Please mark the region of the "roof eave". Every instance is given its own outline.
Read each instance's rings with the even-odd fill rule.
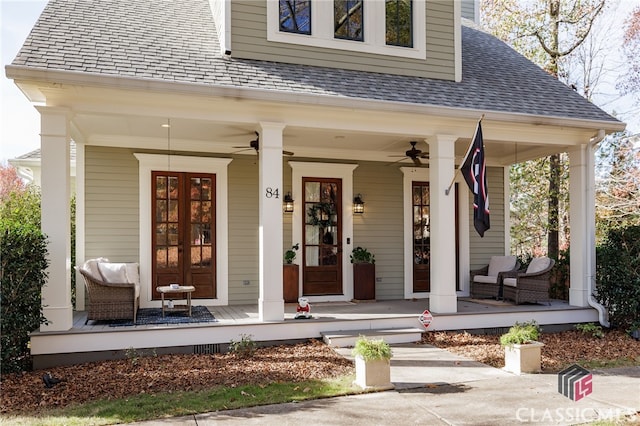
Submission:
[[[355,109],[384,110],[391,109],[395,112],[419,113],[433,116],[452,117],[464,119],[478,119],[483,113],[486,120],[505,122],[602,130],[608,133],[623,131],[626,127],[625,123],[614,119],[610,120],[578,119],[572,118],[454,107],[369,99],[302,93],[292,93],[283,91],[235,87],[187,82],[175,82],[157,79],[105,75],[101,74],[61,70],[40,69],[26,66],[6,65],[6,77],[12,79],[20,86],[20,82],[27,84],[58,84],[83,85],[104,88],[148,91],[205,96],[212,96],[261,101],[296,103],[309,105],[330,106]],[[43,94],[21,88],[27,97],[33,103],[41,103],[46,101]]]

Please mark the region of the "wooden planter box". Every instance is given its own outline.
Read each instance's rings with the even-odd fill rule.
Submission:
[[[537,373],[541,372],[541,349],[545,344],[538,342],[532,342],[525,344],[515,344],[511,346],[505,346],[505,370],[516,374],[529,373]]]
[[[354,299],[359,300],[375,300],[375,264],[369,263],[353,263],[354,283]]]
[[[283,264],[283,298],[286,303],[297,303],[299,295],[298,293],[299,275],[299,264]]]
[[[356,375],[356,379],[354,383],[364,389],[376,389],[380,390],[387,389],[393,389],[394,387],[390,379],[390,360],[383,359],[379,360],[366,361],[359,355],[355,357]]]

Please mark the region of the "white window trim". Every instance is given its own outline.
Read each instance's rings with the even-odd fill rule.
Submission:
[[[351,164],[303,162],[288,161],[292,171],[292,197],[294,201],[294,210],[292,220],[292,238],[293,244],[302,243],[302,222],[304,218],[302,191],[302,177],[321,178],[338,178],[342,180],[342,218],[343,222],[342,233],[342,275],[343,295],[327,296],[313,296],[308,298],[312,302],[337,301],[349,301],[353,299],[353,270],[350,266],[350,259],[351,249],[354,241],[353,234],[353,172],[358,165]],[[299,275],[299,294],[302,294],[302,273]],[[351,240],[351,244],[347,244],[347,240]]]
[[[333,25],[333,0],[316,0],[311,2],[311,35],[283,32],[279,31],[279,0],[267,0],[267,41],[286,43],[367,53],[417,59],[426,59],[426,9],[424,0],[413,0],[413,47],[405,47],[385,45],[385,2],[376,0],[365,2],[364,13],[364,41],[343,40],[334,38]]]
[[[216,174],[216,285],[217,299],[198,299],[198,303],[213,306],[223,306],[228,304],[229,289],[228,280],[228,173],[227,166],[233,159],[180,156],[173,155],[170,160],[171,171],[180,172],[203,173]],[[141,307],[160,307],[161,301],[152,301],[152,285],[151,280],[152,268],[151,261],[152,255],[151,212],[152,186],[151,171],[166,171],[169,163],[167,155],[133,153],[139,162],[139,189],[140,245],[139,249],[140,257]]]

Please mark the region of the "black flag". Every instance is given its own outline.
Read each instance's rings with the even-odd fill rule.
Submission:
[[[486,166],[481,123],[479,120],[473,140],[460,168],[461,171],[467,184],[474,195],[474,227],[482,238],[486,230],[490,229],[489,208],[489,203],[486,173]]]

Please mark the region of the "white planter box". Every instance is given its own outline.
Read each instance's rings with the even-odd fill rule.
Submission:
[[[393,389],[394,387],[390,380],[390,360],[380,360],[366,361],[360,356],[355,356],[356,375],[356,379],[354,383],[364,389],[374,389],[378,390]]]
[[[538,342],[532,342],[525,344],[515,344],[511,346],[505,346],[505,370],[516,374],[529,373],[537,373],[541,372],[541,349],[545,344]]]

